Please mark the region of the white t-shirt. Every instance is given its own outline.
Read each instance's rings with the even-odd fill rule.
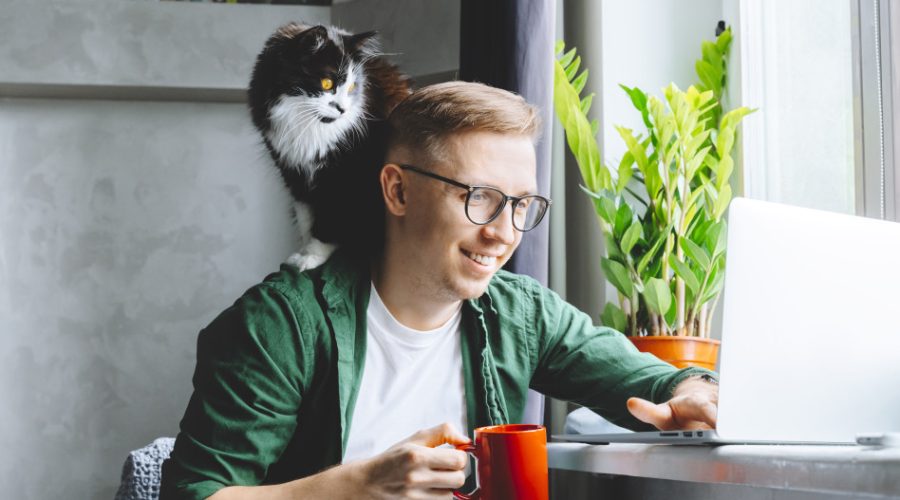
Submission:
[[[466,410],[460,339],[461,308],[445,324],[434,330],[422,331],[411,329],[398,322],[384,305],[373,285],[367,311],[367,341],[365,365],[350,427],[344,462],[370,457],[380,453],[416,432],[446,422],[454,424],[462,434],[466,434]]]

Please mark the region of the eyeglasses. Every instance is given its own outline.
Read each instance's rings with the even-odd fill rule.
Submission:
[[[541,221],[552,203],[550,199],[537,195],[528,195],[520,197],[509,196],[498,189],[490,186],[471,186],[411,165],[401,164],[401,168],[466,190],[465,211],[467,218],[476,225],[485,225],[496,219],[503,211],[507,203],[512,202],[512,219],[513,227],[521,232],[526,232],[535,228]]]

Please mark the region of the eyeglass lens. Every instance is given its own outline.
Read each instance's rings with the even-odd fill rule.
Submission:
[[[485,224],[496,218],[505,207],[506,197],[501,191],[487,187],[477,187],[468,196],[466,209],[469,219],[475,224]],[[527,231],[533,228],[542,218],[547,208],[547,203],[543,198],[536,196],[525,196],[515,203],[513,209],[513,226],[520,231]]]

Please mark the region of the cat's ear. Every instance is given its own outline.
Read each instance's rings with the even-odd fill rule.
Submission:
[[[344,35],[343,40],[345,51],[350,54],[359,55],[364,57],[377,55],[378,51],[378,46],[376,38],[377,31],[368,31],[366,32],[350,35]]]
[[[321,25],[317,25],[306,30],[297,35],[296,39],[300,44],[311,52],[315,52],[324,45],[328,38],[328,33],[327,28]]]

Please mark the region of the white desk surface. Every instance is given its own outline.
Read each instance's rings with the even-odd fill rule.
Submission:
[[[548,463],[550,468],[597,473],[708,483],[722,483],[791,490],[863,494],[871,495],[875,498],[900,498],[900,448],[882,448],[853,446],[749,445],[727,445],[719,447],[628,444],[594,445],[574,443],[548,443]]]

